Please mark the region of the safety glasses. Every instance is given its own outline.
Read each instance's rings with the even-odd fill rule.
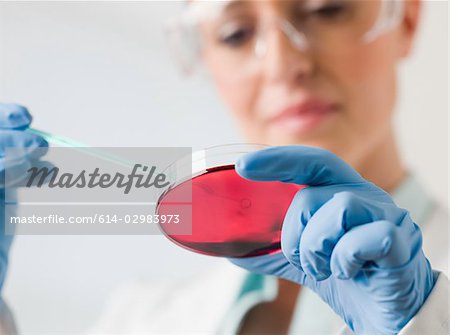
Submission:
[[[205,57],[213,57],[220,62],[221,66],[244,73],[256,65],[268,53],[271,38],[281,33],[291,46],[300,52],[318,53],[332,56],[349,48],[372,42],[384,33],[396,27],[402,19],[404,4],[402,0],[283,0],[278,2],[273,13],[268,16],[266,8],[269,2],[265,0],[242,1],[238,0],[220,1],[211,1],[195,0],[188,4],[184,14],[169,22],[167,29],[167,37],[172,51],[182,71],[186,73],[192,73]]]

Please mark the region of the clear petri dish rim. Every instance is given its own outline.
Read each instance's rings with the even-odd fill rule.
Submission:
[[[168,189],[172,188],[181,183],[204,173],[208,172],[209,169],[230,165],[234,165],[239,158],[244,155],[253,152],[264,149],[269,147],[270,145],[254,143],[231,143],[233,144],[218,145],[212,146],[199,150],[193,151],[192,154],[187,155],[180,158],[169,165],[162,171],[169,179],[170,184]]]

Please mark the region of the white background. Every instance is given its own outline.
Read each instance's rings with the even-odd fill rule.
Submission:
[[[28,106],[35,118],[33,126],[96,146],[192,146],[196,148],[243,141],[205,78],[185,79],[178,74],[169,56],[162,33],[162,22],[180,10],[181,4],[176,2],[82,3],[15,3],[1,2],[0,7],[0,101],[21,103]],[[12,249],[10,267],[4,294],[13,310],[22,333],[80,332],[95,321],[107,296],[120,284],[138,278],[148,279],[181,278],[215,264],[218,260],[185,252],[159,236],[18,236]],[[425,5],[423,24],[414,57],[403,65],[401,71],[401,98],[398,113],[397,127],[404,157],[423,182],[436,197],[447,203],[448,167],[448,122],[447,105],[448,13],[446,1],[427,1]]]

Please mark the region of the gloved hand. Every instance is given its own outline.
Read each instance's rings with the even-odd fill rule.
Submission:
[[[280,277],[308,287],[318,294],[346,323],[356,334],[397,334],[424,303],[436,280],[436,276],[422,250],[422,237],[420,229],[412,220],[407,211],[396,206],[389,194],[365,180],[341,159],[326,150],[301,146],[271,147],[244,156],[236,164],[237,173],[247,179],[257,181],[279,181],[310,186],[296,194],[286,214],[282,229],[281,252],[270,255],[248,258],[230,259],[234,263],[253,272]]]
[[[15,171],[11,179],[19,185],[24,176],[23,172],[25,168],[29,167],[45,153],[45,150],[37,150],[38,147],[48,148],[48,143],[43,138],[23,131],[30,125],[32,118],[27,109],[21,106],[13,104],[4,104],[0,103],[0,293],[2,288],[6,273],[8,261],[8,254],[12,240],[12,236],[5,235],[5,218],[15,214],[10,210],[6,213],[5,198],[5,172],[6,158],[8,158],[8,169],[12,166],[11,171]],[[5,157],[6,147],[15,147],[21,149],[12,157]],[[17,185],[8,183],[8,187],[13,187]]]

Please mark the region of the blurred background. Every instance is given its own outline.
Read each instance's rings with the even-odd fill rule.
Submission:
[[[14,2],[2,1],[0,5],[0,101],[25,104],[34,116],[34,124],[36,128],[73,138],[94,146],[191,146],[195,149],[218,144],[242,142],[234,125],[205,76],[185,78],[176,71],[164,39],[163,23],[182,9],[183,3],[175,1],[133,2]],[[175,246],[161,236],[17,236],[13,246],[4,296],[12,308],[21,333],[78,333],[90,327],[97,319],[108,296],[119,286],[136,279],[153,280],[183,279],[216,265],[220,260],[187,252]],[[448,1],[424,1],[424,16],[414,57],[402,64],[400,71],[400,99],[396,123],[404,159],[437,199],[448,204]]]

